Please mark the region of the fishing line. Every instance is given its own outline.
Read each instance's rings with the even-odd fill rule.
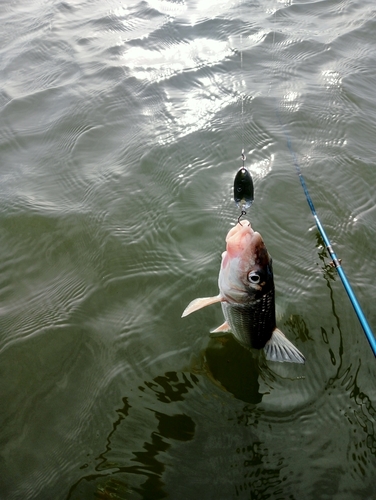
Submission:
[[[242,166],[237,173],[234,180],[234,200],[238,208],[241,208],[241,213],[238,219],[238,223],[241,225],[240,219],[247,214],[246,210],[252,205],[254,198],[254,189],[252,177],[249,171],[245,166],[246,157],[244,151],[245,142],[244,135],[245,126],[244,125],[244,93],[241,89],[241,116],[242,138],[242,150],[241,154]],[[243,85],[243,47],[242,34],[240,34],[240,55],[241,85]]]
[[[292,141],[279,113],[277,105],[276,109],[278,120],[285,137],[288,149],[292,157],[292,159],[307,201],[315,221],[317,227],[332,261],[332,265],[336,270],[343,284],[348,296],[357,316],[365,334],[375,357],[376,357],[376,341],[374,336],[365,316],[342,267],[341,260],[337,258],[330,241],[321,223],[314,206],[312,199],[310,195],[295,152],[292,146]],[[273,31],[273,54],[274,52],[274,30]]]
[[[245,143],[244,136],[244,93],[241,88],[241,113],[242,135],[242,152],[243,168],[244,166],[245,159],[244,150]],[[240,82],[242,87],[243,85],[243,80],[244,82],[243,75],[243,43],[242,34],[240,34],[240,71],[241,75],[240,78],[241,82]]]

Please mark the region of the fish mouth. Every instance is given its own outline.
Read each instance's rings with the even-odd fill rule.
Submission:
[[[267,258],[268,254],[262,238],[260,234],[252,229],[250,222],[244,219],[241,224],[239,223],[230,230],[226,238],[226,250],[230,259],[239,258],[239,257],[243,260],[247,260],[248,264],[253,265],[265,265],[269,259]]]

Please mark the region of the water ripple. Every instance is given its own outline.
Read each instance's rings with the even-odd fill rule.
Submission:
[[[116,1],[22,2],[4,6],[0,51],[3,89],[0,93],[2,167],[0,173],[0,269],[1,441],[2,493],[8,498],[156,497],[221,497],[373,498],[375,461],[373,359],[351,306],[326,253],[300,185],[285,138],[289,136],[317,210],[372,325],[375,320],[373,272],[375,221],[373,147],[376,125],[374,97],[375,61],[372,39],[376,22],[372,1],[272,2],[190,2],[155,0],[124,5]],[[179,316],[189,301],[198,296],[215,295],[225,236],[240,214],[232,199],[232,184],[244,148],[255,185],[255,201],[247,216],[262,235],[273,258],[278,325],[306,356],[307,365],[260,364],[229,335],[212,340],[208,331],[223,319],[218,305],[183,320]]]

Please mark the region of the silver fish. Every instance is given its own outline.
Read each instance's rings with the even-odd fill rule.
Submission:
[[[199,298],[192,301],[183,312],[182,318],[208,305],[220,302],[226,322],[212,332],[225,332],[230,331],[240,343],[249,348],[264,349],[267,360],[285,362],[305,363],[305,359],[298,349],[294,346],[276,326],[275,307],[275,295],[272,265],[272,260],[259,233],[254,231],[248,221],[244,220],[229,231],[226,238],[226,250],[222,255],[222,262],[218,280],[219,294],[213,297]]]

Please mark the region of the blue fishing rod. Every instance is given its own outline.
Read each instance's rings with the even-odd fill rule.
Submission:
[[[286,132],[280,119],[279,120],[285,135],[288,147],[293,159],[294,164],[307,200],[318,229],[325,244],[327,250],[337,271],[338,275],[339,275],[350,300],[360,322],[374,355],[376,356],[376,342],[375,338],[357,299],[342,267],[341,262],[337,257],[333,249],[330,241],[320,221],[311,198],[294,151],[292,147],[291,141],[289,136]]]
[[[336,269],[359,320],[375,357],[376,357],[376,341],[374,336],[365,316],[342,267],[341,262],[337,257],[316,212],[313,202],[310,196],[289,136],[286,131],[278,111],[277,110],[278,119],[285,136],[289,150],[292,156],[294,164],[307,200],[317,227],[325,244],[327,250],[332,260],[332,264]],[[245,167],[244,142],[244,93],[241,94],[241,111],[243,144],[242,157],[243,165],[239,170],[236,175],[234,183],[234,200],[238,207],[241,208],[241,213],[237,222],[241,224],[240,220],[243,215],[246,215],[246,209],[252,205],[254,198],[254,191],[252,178],[249,172]],[[242,36],[240,34],[240,50],[241,74],[243,70]],[[274,43],[274,33],[273,35],[273,45]]]

